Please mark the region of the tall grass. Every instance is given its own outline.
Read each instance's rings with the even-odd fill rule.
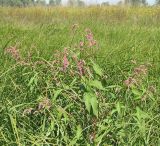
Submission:
[[[113,145],[160,146],[160,124],[159,120],[160,116],[159,112],[160,96],[160,68],[159,64],[160,60],[160,27],[160,8],[155,8],[104,7],[72,8],[58,7],[54,8],[33,7],[29,8],[0,8],[0,74],[0,145],[45,145]]]

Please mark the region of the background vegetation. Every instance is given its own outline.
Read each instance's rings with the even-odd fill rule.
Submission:
[[[46,146],[57,145],[91,145],[144,146],[148,145],[153,146],[160,146],[160,124],[159,120],[160,116],[160,68],[159,64],[160,60],[160,10],[158,7],[152,8],[106,7],[70,8],[57,7],[51,8],[37,7],[23,8],[11,8],[1,7],[0,10],[0,106],[0,145],[34,145],[38,146],[42,145]]]
[[[32,6],[41,5],[46,6],[44,5],[53,6],[59,6],[63,4],[62,1],[63,0],[49,0],[48,2],[45,0],[0,0],[0,5],[3,6],[17,6],[21,7]],[[138,6],[147,6],[148,4],[147,0],[119,0],[117,3],[117,5],[121,5]],[[67,0],[65,5],[72,6],[79,6],[81,7],[86,5],[86,1],[84,0]],[[97,0],[97,5],[107,6],[111,4],[108,2],[103,2],[100,4]],[[155,5],[159,5],[160,4],[160,0],[156,0],[155,3]],[[92,1],[90,1],[90,4],[92,4]]]

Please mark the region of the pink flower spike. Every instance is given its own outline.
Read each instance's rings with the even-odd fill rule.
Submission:
[[[77,64],[78,69],[81,76],[85,75],[84,74],[84,61],[80,60]]]
[[[69,62],[66,54],[64,54],[63,61],[63,68],[65,72],[68,67],[69,65]]]
[[[96,40],[93,40],[92,43],[93,47],[94,46],[97,44]]]
[[[88,33],[86,36],[87,40],[93,40],[93,34],[92,33]]]
[[[89,47],[95,46],[97,44],[96,41],[97,40],[92,40],[90,41],[89,42]]]
[[[10,47],[5,49],[5,51],[6,53],[11,55],[16,61],[19,61],[21,58],[19,51],[16,47],[11,47],[13,46]]]
[[[73,55],[72,57],[75,62],[77,62],[77,58],[78,59],[76,55]]]
[[[128,79],[124,81],[124,84],[128,87],[130,87],[137,83],[135,79],[131,77],[128,78]]]
[[[84,42],[81,41],[80,43],[80,47],[83,47],[84,46]]]

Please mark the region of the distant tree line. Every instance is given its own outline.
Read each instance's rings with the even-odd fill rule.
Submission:
[[[45,0],[0,0],[0,5],[3,6],[20,6],[18,7],[37,5],[46,5],[46,2]],[[68,0],[67,3],[68,6],[85,6],[85,4],[83,0]],[[48,2],[47,4],[53,6],[61,5],[62,1],[63,0],[49,0],[49,4]]]
[[[121,0],[116,4],[119,5],[124,5],[137,6],[144,6],[148,5],[147,0]],[[110,2],[104,2],[100,5],[105,6],[111,5],[108,3]],[[155,6],[156,5],[160,5],[160,0],[156,0]]]
[[[159,5],[160,5],[160,0],[156,0],[156,4]]]
[[[124,1],[126,5],[130,5],[134,6],[143,5],[143,6],[148,5],[147,0],[124,0]],[[156,0],[155,5],[160,5],[160,0]]]
[[[42,5],[46,5],[46,1],[44,0],[0,0],[0,5],[3,6],[17,6],[22,7],[20,6],[24,7],[22,6],[27,6]],[[61,4],[61,0],[50,0],[49,3],[49,5],[60,5]]]
[[[32,4],[34,4],[34,0],[0,0],[0,5],[5,6],[26,6]]]
[[[46,1],[44,0],[0,0],[0,5],[3,6],[17,6],[22,7],[29,6],[42,5],[46,5]],[[145,0],[120,0],[117,4],[117,5],[121,5],[125,4],[126,5],[136,6],[143,5],[143,6],[147,5],[147,1]],[[85,6],[85,4],[84,0],[68,0],[67,3],[68,6]],[[62,4],[62,0],[49,0],[49,1],[48,5],[55,6],[60,5]],[[110,2],[104,2],[100,5],[105,6],[111,5],[108,3]],[[156,0],[156,4],[159,5],[160,5],[160,0]]]
[[[141,5],[147,5],[147,1],[145,0],[125,0],[125,4],[128,5],[136,6]]]

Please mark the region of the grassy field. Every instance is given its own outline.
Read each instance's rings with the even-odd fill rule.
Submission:
[[[38,7],[34,8],[4,8],[0,7],[0,146],[30,146],[77,145],[134,146],[160,146],[160,50],[160,8],[156,7],[140,8],[116,7],[64,8],[65,7],[49,8]]]

